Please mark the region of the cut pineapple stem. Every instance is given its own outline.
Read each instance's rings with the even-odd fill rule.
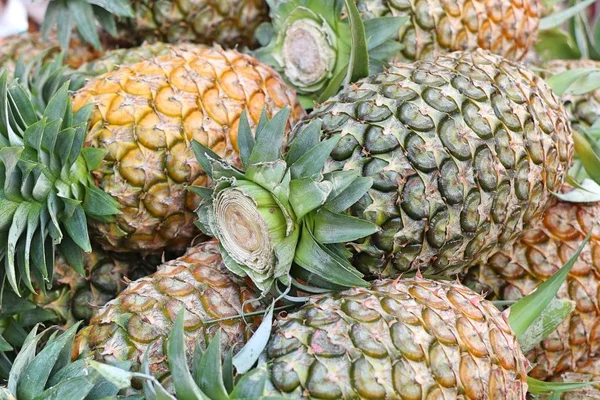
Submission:
[[[254,271],[261,272],[269,269],[274,262],[273,243],[269,234],[271,224],[266,219],[260,212],[258,208],[258,202],[238,188],[230,188],[219,193],[215,200],[215,214],[217,218],[217,227],[221,244],[238,263],[244,263]]]

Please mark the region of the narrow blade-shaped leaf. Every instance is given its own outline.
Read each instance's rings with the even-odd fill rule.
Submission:
[[[291,143],[291,144],[287,153],[286,158],[288,165],[292,165],[309,150],[318,145],[321,134],[322,123],[321,119],[316,118],[311,121],[300,129]]]
[[[253,148],[255,143],[251,128],[248,120],[248,116],[246,110],[243,111],[240,117],[238,129],[238,143],[240,158],[242,162],[243,167],[247,168]]]
[[[508,322],[519,340],[522,334],[523,335],[536,318],[540,315],[556,295],[559,289],[564,282],[568,274],[577,260],[581,252],[591,236],[592,231],[590,231],[578,249],[562,268],[559,269],[552,277],[541,284],[536,290],[513,305],[509,308]]]
[[[347,11],[350,23],[351,35],[351,48],[349,64],[347,75],[345,83],[347,84],[352,83],[369,76],[369,57],[366,33],[364,24],[354,0],[345,0],[346,10]]]
[[[573,133],[573,137],[575,146],[575,150],[583,165],[590,178],[594,180],[596,183],[600,184],[600,158],[596,154],[588,140],[584,136],[578,132],[574,130]]]
[[[196,368],[196,374],[194,374],[194,380],[202,391],[212,400],[227,400],[229,397],[223,382],[221,356],[221,331],[218,331],[211,341],[207,349]]]
[[[339,259],[329,252],[315,240],[310,231],[304,227],[301,234],[294,260],[298,265],[328,282],[345,287],[356,287],[354,286],[366,287],[368,284],[360,277],[360,273],[350,265],[344,265]]]
[[[320,182],[308,178],[304,179],[298,179],[290,181],[290,203],[298,220],[302,218],[310,212],[322,206],[326,201],[332,190],[332,184],[327,181],[322,181]]]
[[[595,2],[595,0],[584,0],[570,7],[558,12],[549,15],[545,17],[540,20],[539,29],[541,30],[545,30],[560,26],[560,25],[580,12]]]
[[[256,362],[263,351],[265,349],[270,337],[275,303],[273,302],[267,310],[259,327],[250,339],[233,359],[233,365],[235,366],[238,373],[243,374],[249,371]]]
[[[341,136],[336,134],[330,138],[318,144],[303,155],[293,164],[290,167],[292,179],[296,179],[314,176],[322,171],[329,156],[340,140]]]
[[[380,229],[378,225],[366,220],[357,218],[347,215],[338,213],[334,213],[324,208],[319,210],[315,213],[313,233],[317,241],[324,244],[343,243],[357,240],[375,233]]]
[[[66,219],[64,222],[65,229],[71,238],[83,251],[87,252],[91,252],[91,245],[88,233],[87,226],[87,221],[83,207],[77,206],[74,210],[72,217]]]
[[[184,316],[185,308],[182,307],[178,314],[171,333],[168,339],[167,349],[168,359],[171,374],[176,392],[178,398],[183,398],[191,400],[211,400],[208,396],[202,392],[195,382],[188,368],[186,357],[186,350],[184,334]]]
[[[261,131],[255,138],[255,144],[249,159],[249,163],[269,162],[278,160],[281,154],[288,121],[291,111],[290,107],[286,106],[279,111],[273,117],[264,127]]]
[[[345,190],[337,196],[326,203],[325,207],[332,212],[337,213],[346,211],[348,209],[365,195],[372,186],[373,182],[373,179],[369,177],[359,177]]]

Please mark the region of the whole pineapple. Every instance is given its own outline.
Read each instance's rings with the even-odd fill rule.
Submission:
[[[496,250],[511,244],[527,225],[541,217],[552,197],[551,192],[559,189],[572,159],[573,145],[568,117],[562,105],[542,79],[521,65],[482,50],[439,55],[435,60],[393,65],[386,71],[359,81],[319,106],[293,130],[287,156],[281,157],[260,143],[244,152],[251,154],[244,164],[245,170],[233,176],[207,151],[196,151],[203,165],[209,165],[220,181],[211,192],[205,192],[198,212],[199,224],[205,233],[220,239],[224,251],[235,261],[228,265],[235,274],[249,274],[259,287],[268,288],[275,278],[288,285],[290,276],[323,287],[323,281],[335,284],[334,288],[366,285],[360,272],[368,277],[395,277],[420,268],[430,274],[456,275]],[[301,268],[288,268],[290,259]]]
[[[558,297],[573,300],[576,306],[575,310],[561,326],[528,355],[534,366],[530,375],[539,379],[555,378],[565,373],[578,372],[590,360],[597,357],[600,349],[600,300],[598,296],[600,289],[600,231],[597,224],[600,219],[600,203],[580,204],[558,201],[544,213],[543,220],[525,231],[522,237],[511,247],[493,254],[478,267],[474,268],[465,279],[465,283],[485,293],[492,299],[503,300],[517,300],[530,293],[559,269],[580,246],[588,232],[593,229],[593,233],[559,292]],[[600,367],[596,372],[600,374]]]
[[[134,369],[138,369],[145,354],[149,351],[150,372],[162,381],[169,377],[169,369],[165,354],[165,342],[172,328],[174,321],[182,306],[186,308],[185,321],[186,343],[191,355],[197,343],[204,349],[212,337],[221,329],[224,340],[222,346],[239,348],[249,337],[258,320],[251,316],[243,318],[243,314],[255,311],[256,304],[253,287],[231,277],[224,266],[217,242],[211,241],[190,247],[183,256],[159,266],[156,273],[133,282],[113,300],[106,304],[92,319],[89,326],[79,332],[74,349],[74,357],[91,355],[97,360],[109,363],[130,362]]]
[[[294,110],[289,120],[290,128],[303,114],[294,93],[286,87],[277,73],[251,57],[232,50],[199,47],[191,49],[180,48],[173,54],[122,67],[92,80],[74,95],[74,110],[94,104],[85,146],[108,150],[99,168],[93,172],[97,186],[117,201],[121,212],[113,222],[92,221],[93,234],[105,249],[117,251],[137,251],[155,253],[167,248],[173,251],[184,249],[198,232],[194,226],[194,211],[198,201],[194,193],[187,191],[188,185],[206,185],[209,179],[197,163],[190,147],[191,140],[197,140],[235,164],[239,163],[237,152],[237,133],[240,115],[244,109],[248,109],[252,124],[258,123],[263,108],[269,116],[286,105],[292,106]]]
[[[227,47],[233,47],[242,45],[255,46],[254,32],[260,24],[268,19],[268,7],[265,0],[190,0],[185,2],[170,0],[165,1],[145,0],[136,0],[131,2],[135,17],[120,20],[121,26],[121,38],[129,41],[132,31],[139,42],[157,40],[167,42],[177,42],[188,41],[210,45],[214,42]]]
[[[357,0],[357,6],[365,19],[383,16],[409,16],[409,21],[400,30],[398,39],[404,46],[398,59],[410,60],[421,59],[431,54],[463,50],[485,49],[510,59],[519,60],[526,55],[535,42],[537,35],[541,6],[539,0],[512,1],[508,0],[461,0],[455,1],[433,0],[406,0],[402,1],[388,0]]]
[[[565,93],[562,98],[574,128],[577,128],[580,124],[584,127],[591,127],[600,115],[600,88],[594,91],[580,94]],[[548,61],[541,65],[542,71],[542,77],[547,78],[555,74],[571,70],[585,68],[600,68],[600,62],[586,59],[579,59],[577,60],[554,60]]]
[[[387,72],[369,78],[354,85],[314,110],[305,123],[315,120],[322,121],[325,138],[340,132],[342,139],[332,153],[326,171],[360,169],[363,175],[374,179],[372,189],[350,210],[354,216],[363,216],[379,225],[382,230],[366,240],[350,244],[356,264],[361,271],[385,277],[426,266],[430,273],[454,274],[495,248],[507,245],[519,235],[525,225],[537,219],[545,209],[553,190],[558,190],[570,163],[573,147],[568,118],[561,104],[541,79],[520,65],[480,50],[473,53],[454,53],[437,57],[434,61],[394,66]]]
[[[85,275],[83,276],[73,269],[62,256],[57,255],[55,261],[51,288],[32,295],[33,304],[51,313],[47,316],[52,322],[68,327],[79,321],[89,321],[96,310],[114,298],[127,287],[128,282],[150,274],[155,270],[159,260],[143,259],[138,255],[121,255],[104,252],[94,247],[93,252],[84,254]]]
[[[269,385],[273,394],[291,398],[346,399],[503,399],[524,399],[527,391],[527,364],[513,332],[497,308],[477,294],[458,283],[415,279],[378,282],[370,289],[358,288],[335,294],[312,298],[307,306],[278,320],[264,357],[270,373]]]

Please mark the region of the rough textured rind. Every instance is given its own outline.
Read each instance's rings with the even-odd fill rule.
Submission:
[[[146,0],[133,0],[131,4],[134,10],[135,16],[132,20],[125,19],[121,20],[121,39],[128,41],[132,40],[131,35],[135,35],[139,42],[156,40],[175,43],[188,41],[198,43],[211,45],[215,43],[228,47],[232,47],[245,45],[253,46],[257,43],[253,33],[261,23],[268,20],[268,7],[265,0],[175,0],[168,1]]]
[[[94,173],[97,186],[117,200],[122,213],[116,216],[116,223],[91,223],[93,237],[106,249],[117,251],[140,251],[146,253],[157,253],[166,248],[172,251],[184,249],[198,232],[194,225],[198,197],[186,189],[190,185],[207,186],[208,178],[198,164],[190,145],[193,139],[199,141],[229,161],[238,164],[237,145],[237,131],[241,112],[247,108],[252,127],[257,123],[264,108],[271,117],[284,106],[291,106],[290,128],[304,114],[293,91],[285,86],[280,76],[269,67],[248,56],[232,50],[188,46],[171,51],[177,53],[125,66],[92,80],[74,96],[74,110],[91,103],[95,104],[85,145],[104,149],[108,151],[101,165]]]
[[[589,243],[585,246],[558,294],[559,298],[572,299],[575,303],[575,310],[560,327],[531,352],[527,355],[533,365],[530,376],[540,379],[554,378],[564,373],[580,371],[589,359],[598,358],[600,349],[600,228],[597,224],[600,220],[600,204],[580,204],[557,202],[545,214],[543,219],[533,227],[525,231],[524,235],[511,247],[490,256],[488,260],[472,270],[465,279],[465,283],[488,295],[490,299],[516,300],[530,293],[563,266],[580,246],[588,232],[593,228],[593,233]],[[596,371],[600,375],[600,367]]]
[[[59,54],[61,50],[55,35],[51,35],[47,41],[42,40],[40,32],[29,32],[25,34],[12,35],[4,38],[0,38],[0,70],[7,69],[10,73],[14,72],[17,61],[21,58],[26,63],[30,62],[43,51],[48,51],[46,59],[51,60]],[[65,61],[71,68],[77,68],[82,64],[97,58],[102,55],[90,46],[83,44],[75,35],[70,43],[68,53],[67,51]]]
[[[367,274],[383,277],[394,277],[404,272],[420,268],[428,273],[453,275],[500,247],[508,245],[517,238],[526,224],[535,222],[546,208],[552,191],[559,189],[574,153],[568,116],[560,102],[540,78],[520,65],[481,50],[473,53],[461,52],[438,56],[435,60],[393,65],[386,72],[361,80],[315,109],[300,126],[316,119],[322,120],[325,139],[336,133],[343,135],[326,166],[327,171],[357,169],[375,181],[368,194],[350,209],[351,214],[377,223],[382,230],[364,240],[347,244],[354,254],[354,265]]]
[[[93,314],[97,309],[116,297],[127,286],[127,282],[148,275],[154,271],[157,264],[155,256],[150,259],[142,259],[139,255],[117,254],[105,253],[95,247],[91,253],[84,253],[84,260],[85,276],[81,275],[70,266],[62,256],[57,255],[53,268],[52,286],[50,290],[32,295],[32,300],[37,306],[54,313],[57,322],[66,328],[80,320],[89,321]]]
[[[292,398],[337,399],[474,399],[517,400],[526,398],[526,359],[519,349],[515,336],[496,307],[466,287],[453,282],[437,282],[418,278],[393,281],[379,281],[370,289],[358,288],[335,294],[314,298],[303,308],[278,320],[273,334],[263,358],[270,370],[270,390],[274,393]]]
[[[482,48],[510,59],[519,60],[523,58],[535,42],[540,18],[541,5],[539,0],[518,0],[514,1],[504,0],[357,0],[357,6],[365,19],[383,16],[410,16],[409,22],[402,27],[399,33],[399,42],[405,46],[398,59],[410,60],[421,59],[436,53],[443,53],[460,50],[472,50]]]
[[[579,95],[567,93],[561,96],[574,128],[581,124],[585,127],[590,127],[597,120],[600,115],[600,89]],[[581,59],[583,60],[552,60],[540,65],[544,69],[541,74],[543,78],[547,78],[555,74],[570,70],[585,68],[600,68],[600,61]]]
[[[242,314],[255,311],[257,304],[252,287],[228,274],[215,241],[211,241],[189,248],[184,256],[161,265],[156,273],[131,283],[119,296],[99,310],[88,326],[77,335],[73,357],[84,354],[93,356],[96,360],[109,363],[130,361],[134,370],[139,370],[144,354],[149,351],[150,373],[163,381],[170,375],[166,357],[166,342],[178,313],[182,307],[186,308],[184,327],[189,361],[196,345],[205,350],[212,337],[221,329],[223,346],[226,351],[231,347],[238,351],[250,336],[261,318],[255,317],[240,318]]]

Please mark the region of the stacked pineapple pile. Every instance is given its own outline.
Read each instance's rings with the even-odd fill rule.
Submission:
[[[540,23],[542,4],[537,0],[406,0],[273,0],[197,1],[51,0],[41,32],[0,40],[0,216],[0,273],[3,278],[0,378],[5,380],[0,399],[97,399],[128,395],[151,399],[295,398],[339,399],[525,399],[528,395],[557,396],[568,388],[592,392],[594,387],[543,382],[600,375],[600,321],[596,222],[600,221],[600,209],[568,175],[575,154],[591,170],[587,149],[595,148],[573,128],[591,127],[600,111],[587,97],[557,96],[544,80],[562,68],[558,61],[546,65],[543,75],[518,62],[531,52],[541,26],[575,15],[579,8],[559,11]],[[491,301],[514,303],[506,312]]]

